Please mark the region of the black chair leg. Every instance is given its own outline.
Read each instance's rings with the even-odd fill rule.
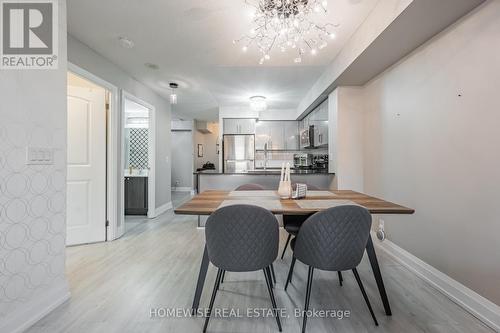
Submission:
[[[223,275],[223,270],[219,268],[218,270],[216,279],[213,291],[209,305],[209,307],[203,330],[203,333],[205,333],[207,329],[212,311],[217,292],[218,289],[221,281],[222,273]]]
[[[272,263],[270,266],[270,270],[272,274],[273,288],[274,286],[277,282],[275,272],[273,265]]]
[[[340,271],[338,271],[338,275],[339,281],[340,286],[343,286],[343,279],[342,272]]]
[[[286,250],[291,239],[291,234],[288,234],[288,236],[284,247],[281,257],[282,260],[284,257],[284,253],[285,255]]]
[[[303,318],[302,333],[305,333],[306,329],[307,319],[307,314],[309,307],[310,296],[312,287],[313,274],[314,268],[311,266],[309,266],[308,276],[306,294],[305,305],[304,309]]]
[[[294,257],[293,256],[291,264],[287,278],[287,279],[284,290],[286,291],[289,283],[290,283],[292,278],[294,266],[296,261],[296,258]]]
[[[359,275],[356,268],[355,268],[351,271],[353,271],[355,277],[363,296],[369,310],[376,326],[378,326],[378,323],[375,315],[372,308],[365,290]]]
[[[265,277],[268,290],[270,296],[271,302],[278,327],[281,333],[282,329],[280,318],[278,314],[276,301],[274,295],[272,284],[271,269],[268,267],[263,270]]]

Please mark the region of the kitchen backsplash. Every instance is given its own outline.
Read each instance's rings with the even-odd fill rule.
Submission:
[[[129,166],[138,169],[145,169],[149,168],[148,153],[148,128],[129,128]]]

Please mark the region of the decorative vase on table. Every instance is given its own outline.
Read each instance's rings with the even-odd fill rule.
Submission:
[[[280,181],[278,191],[278,195],[283,199],[287,199],[291,197],[292,190],[290,176],[290,163],[287,163],[286,168],[285,170],[285,165],[283,162],[282,167]]]

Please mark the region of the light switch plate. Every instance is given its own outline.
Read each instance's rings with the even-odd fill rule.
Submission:
[[[27,162],[26,160],[27,165],[53,165],[54,163],[54,153],[52,148],[29,147],[27,147]]]

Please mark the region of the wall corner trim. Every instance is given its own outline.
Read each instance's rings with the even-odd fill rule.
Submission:
[[[172,202],[169,202],[165,204],[156,208],[155,211],[155,216],[153,217],[156,217],[164,213],[173,208],[173,206]]]
[[[45,293],[25,304],[12,313],[4,319],[2,321],[0,325],[0,332],[17,333],[23,332],[32,326],[59,306],[68,300],[71,296],[66,282],[64,285],[50,289]]]
[[[415,274],[415,275],[429,284],[465,310],[481,321],[496,332],[500,332],[500,307],[457,281],[428,264],[387,239],[383,242],[375,241],[376,247],[382,250],[392,258]],[[372,237],[376,239],[375,235],[372,231]]]

